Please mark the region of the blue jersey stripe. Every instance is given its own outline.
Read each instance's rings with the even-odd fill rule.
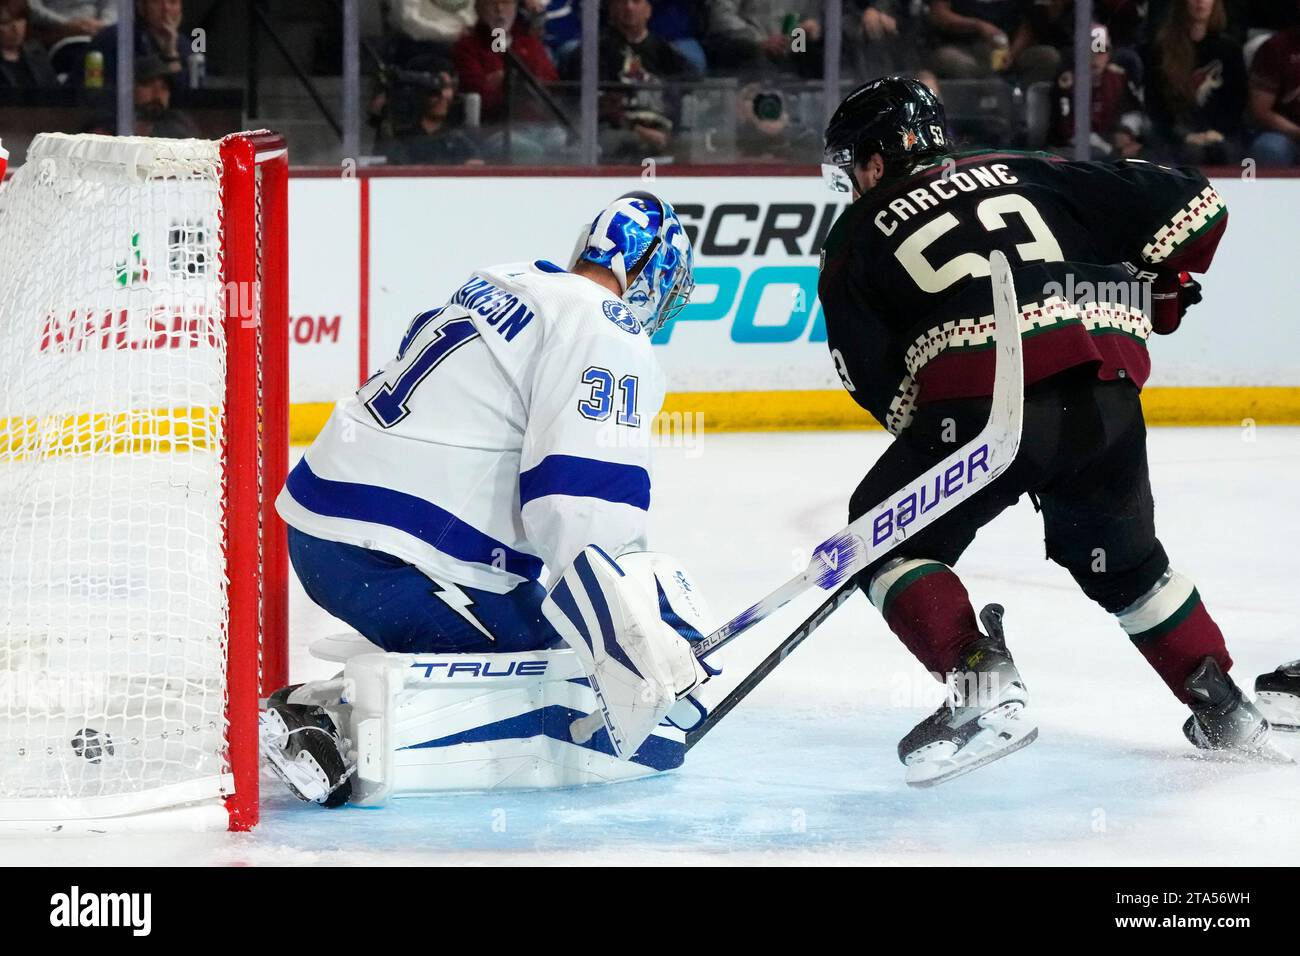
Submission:
[[[539,577],[544,564],[540,558],[517,551],[498,541],[429,501],[403,492],[367,484],[330,480],[316,476],[304,457],[288,476],[286,487],[292,497],[304,508],[322,516],[360,521],[391,527],[406,533],[460,561],[500,567],[503,559],[505,571],[533,580]]]
[[[568,455],[550,455],[534,467],[520,474],[519,482],[521,507],[530,501],[551,495],[595,498],[614,503],[626,504],[647,511],[650,504],[650,478],[648,472],[640,466],[621,464]]]

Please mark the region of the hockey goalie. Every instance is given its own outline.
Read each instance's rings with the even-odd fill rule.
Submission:
[[[302,798],[335,806],[353,795],[355,773],[369,802],[403,790],[565,785],[653,772],[682,762],[681,738],[654,736],[662,719],[707,673],[690,651],[706,612],[689,575],[670,557],[644,551],[651,494],[650,429],[664,398],[664,380],[649,338],[685,305],[693,288],[691,245],[672,206],[649,193],[631,192],[604,208],[584,234],[569,269],[544,260],[489,267],[474,273],[445,303],[415,316],[393,358],[338,408],[288,478],[276,505],[288,526],[290,560],[310,599],[359,634],[340,679],[281,689],[263,713],[262,750],[269,764]],[[600,712],[603,731],[571,735],[570,724],[586,712]]]

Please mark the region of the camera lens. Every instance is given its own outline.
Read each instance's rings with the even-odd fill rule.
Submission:
[[[752,104],[754,115],[758,120],[771,121],[780,119],[783,113],[783,99],[780,93],[775,91],[761,91],[755,95]]]

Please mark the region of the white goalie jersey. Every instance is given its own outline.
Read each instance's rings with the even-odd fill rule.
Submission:
[[[557,575],[590,543],[614,554],[644,547],[651,488],[650,429],[664,399],[664,380],[647,336],[624,302],[595,283],[544,261],[493,266],[475,273],[444,306],[419,314],[409,326],[396,356],[337,408],[291,475],[276,504],[287,524],[309,535],[389,553],[414,565],[433,578],[501,594],[540,575],[544,566]]]

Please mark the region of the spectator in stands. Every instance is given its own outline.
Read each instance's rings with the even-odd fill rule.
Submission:
[[[1004,73],[1014,75],[1021,83],[1052,82],[1062,59],[1057,48],[1038,41],[1028,17],[1032,0],[933,0],[930,9],[930,23],[939,44],[933,55],[932,66],[939,78],[966,79],[985,78]]]
[[[793,69],[806,78],[821,76],[821,52],[822,28],[819,16],[823,4],[814,0],[707,0],[708,31],[703,44],[709,62],[716,70],[746,72],[764,71],[774,69]]]
[[[653,5],[650,29],[656,35],[667,41],[690,61],[696,72],[702,74],[707,70],[706,58],[699,39],[703,32],[700,0],[657,0]],[[546,45],[556,63],[563,63],[581,42],[582,24],[582,0],[524,0],[524,15],[531,18],[536,26],[540,25]],[[533,4],[540,8],[540,12],[531,12]],[[607,15],[602,10],[602,23]],[[590,0],[599,4],[603,0]]]
[[[191,87],[191,72],[188,67],[192,52],[188,33],[182,32],[183,0],[135,0],[134,45],[135,57],[154,56],[163,62],[177,87],[187,89]],[[111,85],[116,75],[118,26],[113,23],[94,36],[91,48],[103,53],[105,81]]]
[[[1093,158],[1136,158],[1141,148],[1142,106],[1139,92],[1123,67],[1112,61],[1110,53],[1110,38],[1106,27],[1094,23],[1092,31],[1090,74],[1091,86],[1091,126],[1090,149]],[[1061,148],[1072,146],[1074,139],[1074,120],[1073,101],[1075,80],[1073,69],[1065,68],[1058,77],[1052,101],[1053,113],[1048,142],[1052,147]]]
[[[477,21],[475,27],[457,41],[453,48],[453,57],[462,91],[479,93],[482,99],[481,113],[484,124],[502,121],[507,114],[505,86],[506,70],[505,50],[509,49],[535,79],[543,83],[553,83],[558,77],[555,66],[541,41],[518,17],[518,0],[476,0]]]
[[[1032,43],[1048,45],[1062,51],[1067,51],[1071,48],[1073,40],[1074,15],[1073,0],[1028,0],[1023,23],[1020,29],[1028,29]]]
[[[1176,0],[1169,7],[1148,54],[1146,102],[1152,125],[1152,149],[1157,158],[1201,164],[1234,163],[1239,153],[1238,137],[1246,104],[1247,84],[1241,45],[1224,35],[1227,19],[1223,0]]]
[[[389,161],[401,164],[459,165],[482,162],[477,144],[460,126],[456,79],[450,63],[436,63],[430,73],[431,80],[420,95],[421,111],[414,121],[397,129],[394,143],[388,151]]]
[[[32,29],[49,44],[70,36],[92,37],[117,21],[118,0],[30,0]]]
[[[621,90],[603,92],[600,99],[602,153],[605,157],[637,161],[648,155],[662,155],[669,149],[675,124],[677,94],[664,88],[662,80],[694,77],[695,71],[689,61],[671,45],[649,29],[653,5],[647,0],[608,0],[605,24],[598,51],[599,79],[602,84],[620,84]],[[580,51],[574,51],[565,62],[565,79],[578,79],[581,72]]]
[[[172,109],[171,104],[174,76],[169,64],[154,54],[146,54],[136,57],[134,67],[134,97],[136,120],[136,135],[167,138],[194,138],[200,135],[197,128],[187,115]]]
[[[695,72],[702,75],[708,71],[707,60],[700,38],[703,34],[703,13],[699,0],[655,0],[649,28],[657,36],[661,37],[688,60]]]
[[[1251,64],[1249,80],[1249,113],[1251,122],[1257,132],[1250,144],[1249,155],[1263,166],[1291,166],[1300,162],[1300,24],[1274,34],[1256,52]],[[1300,1],[1295,7],[1300,13]]]
[[[1147,40],[1147,0],[1094,0],[1094,17],[1108,29],[1111,45],[1111,60],[1122,67],[1128,74],[1131,81],[1141,89],[1145,74],[1141,51]]]
[[[474,0],[396,0],[393,11],[394,25],[404,36],[418,44],[449,50],[475,23],[475,9]]]
[[[766,89],[759,83],[751,83],[741,90],[738,100],[739,121],[736,137],[736,147],[739,155],[748,161],[771,161],[793,163],[806,163],[809,156],[818,154],[821,138],[820,131],[806,129],[792,119],[782,92],[772,89]]]
[[[525,0],[524,16],[532,22],[534,30],[538,32],[555,62],[562,63],[571,52],[578,47],[581,40],[581,0]]]
[[[27,0],[0,0],[0,89],[7,88],[37,89],[58,87],[58,80],[44,48],[38,43],[28,39],[29,10]]]
[[[845,7],[846,48],[858,74],[864,81],[882,76],[914,72],[921,62],[921,41],[919,24],[913,16],[910,0],[854,0],[854,5]]]

